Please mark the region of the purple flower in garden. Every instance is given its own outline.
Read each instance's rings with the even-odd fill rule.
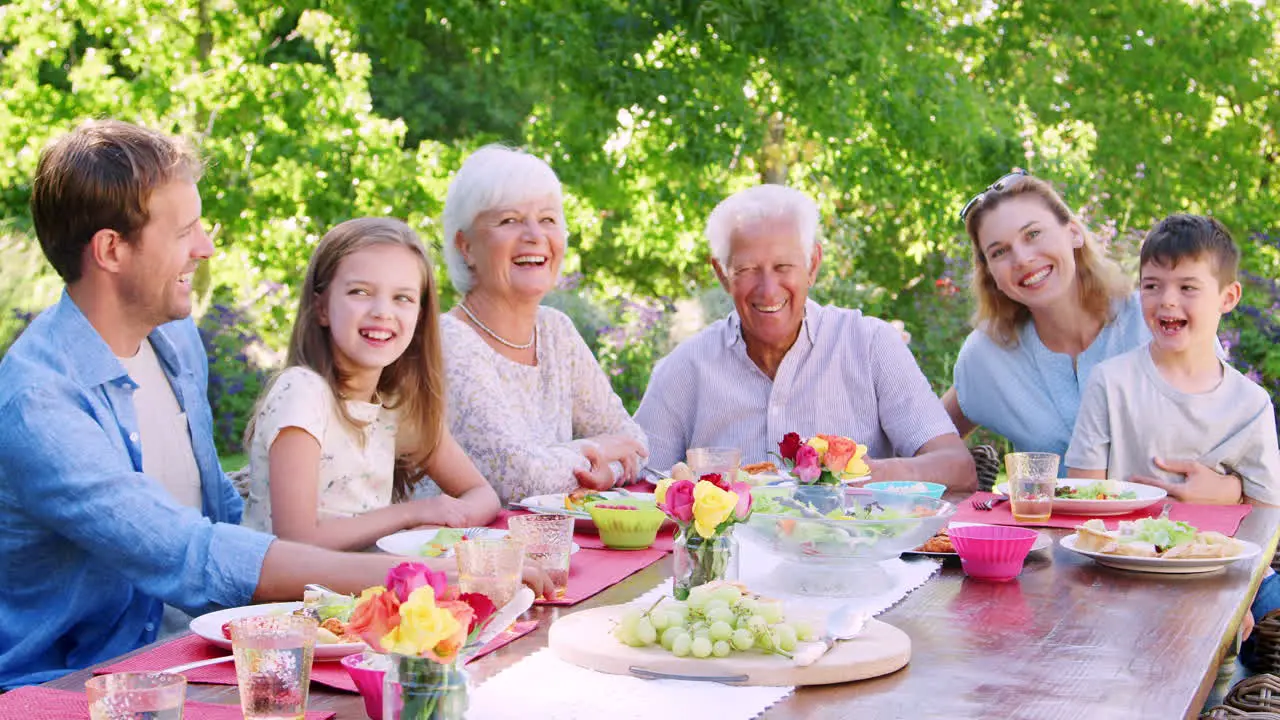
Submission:
[[[580,287],[584,278],[583,274],[579,272],[574,272],[563,275],[557,284],[557,289],[567,291],[575,290]]]

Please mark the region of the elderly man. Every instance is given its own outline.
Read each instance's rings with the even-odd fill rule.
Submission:
[[[651,440],[650,466],[667,467],[683,458],[689,447],[730,446],[742,448],[744,461],[763,461],[787,432],[840,434],[867,445],[872,480],[928,480],[963,489],[976,485],[973,459],[895,328],[884,321],[862,315],[860,311],[820,305],[806,297],[821,264],[821,247],[815,240],[819,217],[815,203],[799,191],[772,184],[741,191],[720,203],[708,218],[706,231],[717,276],[734,301],[736,311],[685,342],[657,364],[636,418]]]

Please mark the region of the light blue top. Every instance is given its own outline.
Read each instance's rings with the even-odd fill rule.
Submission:
[[[0,361],[0,579],[0,687],[7,689],[46,681],[135,649],[156,639],[165,602],[196,613],[210,605],[235,606],[250,602],[272,536],[238,526],[243,502],[222,470],[213,444],[211,411],[207,398],[207,358],[193,322],[189,319],[162,325],[149,336],[187,420],[201,478],[203,512],[177,504],[158,481],[142,473],[142,451],[132,395],[137,385],[65,291],[60,301],[37,318]]]
[[[1019,329],[1019,344],[1011,349],[1000,346],[981,330],[973,330],[965,341],[954,366],[953,379],[961,411],[970,421],[1005,436],[1017,451],[1052,452],[1062,456],[1067,450],[1075,424],[1083,390],[1094,367],[1105,360],[1133,349],[1149,341],[1151,337],[1143,319],[1140,298],[1135,292],[1117,304],[1115,317],[1074,361],[1069,355],[1051,351],[1042,342],[1032,322],[1027,322]]]

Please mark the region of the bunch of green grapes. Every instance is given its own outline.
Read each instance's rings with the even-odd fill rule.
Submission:
[[[743,652],[753,650],[787,656],[795,649],[797,642],[815,639],[813,626],[805,621],[787,622],[780,602],[744,593],[735,585],[704,585],[692,589],[687,600],[683,602],[662,598],[646,611],[638,608],[628,609],[613,630],[614,638],[632,647],[644,647],[657,644],[678,657],[726,657],[735,651]]]

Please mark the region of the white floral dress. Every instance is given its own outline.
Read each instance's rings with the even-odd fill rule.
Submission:
[[[546,306],[538,308],[537,321],[536,367],[517,363],[496,353],[470,326],[447,312],[440,318],[448,394],[448,417],[453,435],[497,492],[503,504],[534,495],[570,491],[578,486],[572,470],[590,466],[582,452],[580,439],[603,434],[631,435],[647,447],[644,433],[627,412],[593,355],[567,315]]]
[[[343,423],[337,411],[337,399],[326,380],[309,368],[292,367],[285,370],[272,386],[257,415],[250,450],[250,473],[243,525],[268,532],[272,530],[269,467],[270,447],[282,429],[295,426],[316,438],[321,450],[317,492],[319,519],[352,516],[390,505],[392,496],[397,418],[395,412],[376,404],[346,400],[347,411],[356,421],[368,423],[362,430],[354,432]]]

